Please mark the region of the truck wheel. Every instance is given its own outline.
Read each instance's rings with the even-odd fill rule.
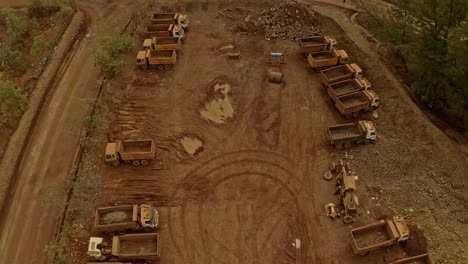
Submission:
[[[153,231],[153,229],[149,227],[146,227],[142,229],[143,232],[148,233]]]
[[[352,216],[348,215],[347,215],[343,217],[343,223],[348,224],[352,224],[350,223],[354,222],[354,220]]]
[[[345,117],[347,119],[349,119],[353,116],[350,114],[346,114]]]
[[[374,144],[377,142],[375,140],[371,140],[371,143]]]
[[[348,142],[344,144],[344,147],[347,148],[351,147],[351,143]]]
[[[344,146],[341,144],[336,144],[334,145],[336,149],[340,149]]]
[[[116,167],[120,165],[120,161],[118,160],[116,160],[111,163],[111,164]]]
[[[358,112],[353,112],[352,115],[354,117],[358,117],[359,112],[358,114]]]
[[[364,145],[369,145],[370,144],[370,140],[369,139],[365,139],[363,142]]]
[[[363,256],[367,255],[369,252],[362,252],[364,253],[360,253],[357,255]]]
[[[171,68],[171,65],[164,65],[164,69],[168,70],[169,69]]]
[[[164,66],[162,65],[158,65],[157,68],[159,70],[163,70],[164,68]]]
[[[332,180],[333,176],[334,175],[330,172],[332,171],[328,171],[324,173],[323,178],[328,181]]]
[[[148,165],[149,161],[148,163],[148,160],[142,160],[140,161],[141,165]]]
[[[140,161],[136,160],[135,160],[131,162],[133,163],[132,164],[136,166],[140,165]]]

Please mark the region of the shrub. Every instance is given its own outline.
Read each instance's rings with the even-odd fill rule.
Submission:
[[[26,107],[27,103],[26,97],[15,87],[11,84],[7,82],[0,81],[0,111],[4,114],[10,117],[18,117],[22,114]]]

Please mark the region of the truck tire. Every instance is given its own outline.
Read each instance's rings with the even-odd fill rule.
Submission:
[[[331,171],[328,171],[324,173],[323,178],[328,181],[329,181],[333,179],[333,175]]]
[[[148,165],[149,164],[148,160],[142,160],[140,161],[141,165]]]
[[[370,144],[370,140],[369,139],[365,139],[363,142],[364,145],[369,145]]]
[[[349,119],[353,116],[351,114],[345,114],[345,119]]]
[[[350,224],[354,222],[354,220],[352,216],[348,215],[347,215],[343,217],[343,223],[346,224]]]
[[[159,65],[158,64],[157,69],[162,71],[163,69],[164,71],[164,66],[163,65]]]
[[[139,166],[140,165],[140,161],[138,160],[134,160],[133,162],[132,160],[132,164],[135,166]]]
[[[145,233],[149,233],[153,231],[154,231],[154,229],[149,227],[146,227],[141,230]]]
[[[353,112],[352,115],[354,117],[358,117],[359,113],[360,112]]]
[[[111,163],[111,164],[116,167],[120,165],[120,161],[118,160],[116,160]]]
[[[334,143],[334,147],[337,149],[342,149],[343,145],[339,143],[335,144]]]
[[[167,70],[171,68],[171,65],[166,65],[168,64],[164,65],[164,69]]]
[[[344,148],[348,148],[351,147],[352,144],[349,142],[345,143],[344,144]]]

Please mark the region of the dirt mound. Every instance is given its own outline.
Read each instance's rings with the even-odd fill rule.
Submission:
[[[309,9],[306,5],[294,1],[290,1],[277,6],[263,10],[259,19],[262,23],[264,28],[264,33],[266,38],[278,38],[296,40],[302,37],[318,35],[321,33],[318,24],[318,15]]]
[[[132,220],[132,216],[129,212],[123,211],[116,211],[114,212],[110,212],[103,215],[100,222],[102,223],[100,224],[111,224],[125,222],[129,222]]]

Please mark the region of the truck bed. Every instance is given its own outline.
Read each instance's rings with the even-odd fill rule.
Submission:
[[[122,151],[124,153],[130,153],[139,152],[137,153],[144,152],[151,152],[152,148],[152,142],[148,140],[144,140],[146,141],[125,141],[123,142]]]
[[[348,138],[352,138],[361,136],[357,127],[355,123],[349,123],[351,124],[347,124],[335,126],[329,128],[330,132],[330,136],[332,140],[338,140]]]
[[[150,57],[153,58],[171,58],[173,55],[173,51],[171,50],[155,50],[150,52]]]
[[[175,19],[175,14],[173,13],[153,13],[151,17],[151,19]]]
[[[333,91],[334,92],[335,96],[340,96],[360,91],[362,88],[357,84],[355,80],[351,79],[352,80],[346,80],[344,81],[331,84],[330,87]]]
[[[323,37],[309,37],[311,38],[306,38],[300,39],[302,46],[306,47],[311,46],[319,45],[324,43]]]
[[[142,233],[140,234],[130,234],[118,236],[113,236],[112,249],[112,254],[121,258],[138,257],[146,258],[159,257],[159,233]]]
[[[380,227],[382,228],[368,230],[365,232],[353,233],[356,242],[359,248],[362,248],[377,244],[391,239],[388,235],[385,229],[385,226]]]
[[[130,210],[119,210],[106,212],[102,212],[99,216],[99,224],[102,225],[116,224],[117,223],[130,222],[132,221],[133,207],[132,207],[128,209]]]
[[[367,99],[364,95],[363,93],[352,93],[354,94],[350,94],[343,96],[337,98],[345,108],[352,108],[359,105],[363,104],[367,104]]]
[[[323,73],[329,78],[327,79],[332,79],[349,74],[349,72],[347,71],[345,66],[337,66],[323,71]]]
[[[163,31],[167,31],[169,30],[170,24],[154,24],[152,25],[148,25],[146,28],[146,32],[152,32]]]
[[[178,39],[180,38],[168,37],[160,37],[162,38],[157,38],[156,41],[156,45],[165,44],[178,44],[180,40]]]
[[[315,60],[323,60],[330,59],[334,58],[334,55],[330,52],[319,52],[317,53],[311,53],[312,58]]]

